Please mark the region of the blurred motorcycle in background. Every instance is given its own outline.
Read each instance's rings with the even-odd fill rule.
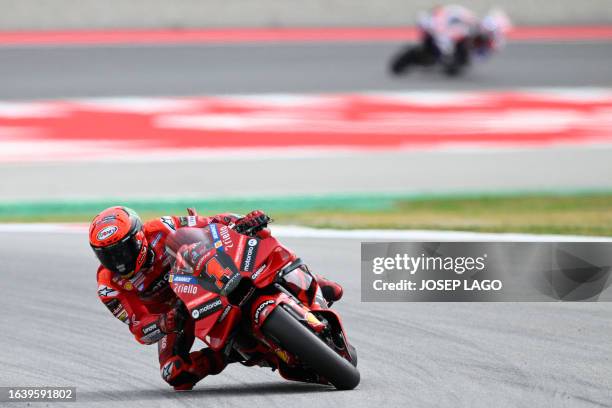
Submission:
[[[505,36],[511,27],[511,22],[507,15],[501,10],[492,10],[480,21],[473,13],[464,7],[455,5],[435,7],[431,12],[423,13],[419,16],[418,27],[421,38],[420,44],[406,46],[391,60],[390,70],[393,75],[400,75],[406,73],[413,66],[431,67],[440,66],[447,75],[454,76],[462,73],[474,57],[482,59],[501,49],[505,42]]]

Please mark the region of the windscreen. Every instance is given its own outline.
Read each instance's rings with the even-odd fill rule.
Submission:
[[[182,255],[188,250],[193,249],[197,246],[198,252],[202,253],[214,248],[214,241],[210,227],[208,226],[203,228],[189,227],[181,228],[169,235],[166,241],[166,247],[169,253],[175,260],[175,267],[177,263],[176,258],[180,261],[178,264],[184,267],[194,267],[187,262],[191,259],[190,255],[186,257]]]
[[[239,284],[241,275],[231,257],[221,250],[215,250],[221,246],[221,240],[215,223],[203,228],[190,227],[179,229],[168,236],[166,243],[166,247],[170,255],[174,258],[171,273],[181,275],[195,275],[198,284],[208,291],[226,296]],[[198,274],[193,270],[197,268]]]

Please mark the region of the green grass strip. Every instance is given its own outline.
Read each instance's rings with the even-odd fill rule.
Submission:
[[[10,202],[0,203],[0,222],[89,222],[100,210],[113,205],[125,205],[133,208],[145,219],[172,214],[185,214],[186,207],[194,207],[203,215],[225,212],[245,213],[253,209],[262,209],[272,216],[278,223],[302,225],[320,228],[358,229],[422,229],[500,232],[515,232],[612,236],[612,192],[600,191],[549,192],[514,192],[501,194],[479,193],[441,194],[342,194],[276,197],[188,198],[77,200]]]
[[[436,194],[426,193],[342,194],[307,195],[259,197],[217,197],[205,198],[199,197],[128,199],[83,199],[0,201],[0,219],[52,216],[65,217],[73,216],[78,217],[93,216],[103,209],[115,205],[129,206],[139,212],[154,213],[183,213],[186,207],[195,207],[200,212],[206,214],[224,212],[244,213],[254,209],[261,209],[271,212],[296,212],[326,210],[367,211],[380,211],[391,210],[400,202],[445,201],[505,198],[528,196],[583,196],[612,194],[611,191],[578,190],[572,191],[527,192],[517,191],[493,194],[489,192],[468,192]]]

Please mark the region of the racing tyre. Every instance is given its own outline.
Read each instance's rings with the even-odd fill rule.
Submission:
[[[393,58],[390,64],[389,69],[392,74],[397,76],[403,74],[413,65],[417,62],[417,50],[412,47],[408,47],[401,52]]]
[[[262,330],[267,335],[274,339],[287,351],[295,355],[305,364],[327,380],[339,390],[349,390],[354,388],[360,383],[360,373],[352,364],[334,351],[318,337],[281,307],[276,307],[264,323]]]
[[[470,61],[468,46],[466,41],[462,41],[457,44],[454,55],[451,60],[446,64],[444,68],[444,72],[449,76],[456,76],[463,73],[464,69],[466,68]]]

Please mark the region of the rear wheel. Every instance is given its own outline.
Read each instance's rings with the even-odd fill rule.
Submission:
[[[352,364],[334,351],[323,341],[281,307],[277,307],[266,320],[262,329],[264,333],[276,341],[285,350],[296,356],[306,365],[334,385],[337,389],[346,390],[355,388],[360,383],[360,373]]]

